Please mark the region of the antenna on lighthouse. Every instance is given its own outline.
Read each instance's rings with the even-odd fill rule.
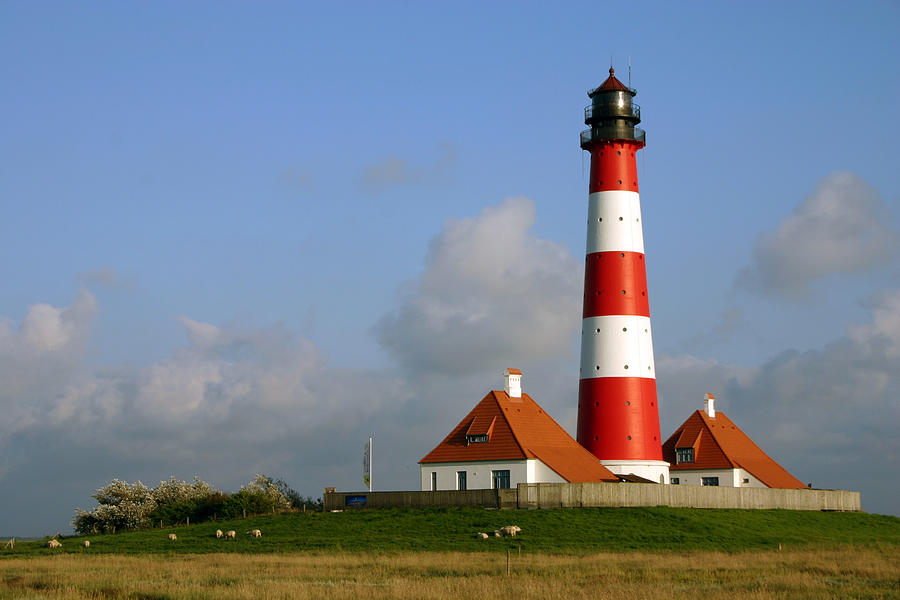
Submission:
[[[630,54],[628,57],[628,85],[629,89],[632,85],[631,80],[631,69]]]

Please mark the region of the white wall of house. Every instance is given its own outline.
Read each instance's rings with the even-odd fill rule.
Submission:
[[[711,469],[705,470],[701,469],[691,470],[672,470],[669,475],[673,481],[676,477],[679,481],[679,485],[702,485],[702,479],[705,477],[719,477],[719,487],[768,487],[744,469],[737,468],[735,469]]]
[[[421,484],[421,490],[426,491],[432,490],[432,472],[437,474],[437,490],[458,490],[458,472],[466,471],[466,489],[489,489],[493,487],[492,471],[508,470],[510,474],[510,487],[514,488],[520,483],[567,483],[564,479],[540,460],[534,459],[528,459],[520,461],[424,463],[420,464]]]
[[[614,474],[633,474],[663,484],[669,483],[670,470],[670,464],[665,461],[639,460],[623,460],[603,459],[599,461]]]

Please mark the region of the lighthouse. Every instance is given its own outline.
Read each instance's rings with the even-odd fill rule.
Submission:
[[[640,107],[632,101],[637,91],[619,82],[611,66],[608,78],[598,87],[588,93],[592,103],[585,108],[585,123],[590,127],[581,133],[581,148],[590,153],[590,177],[577,432],[577,441],[615,474],[633,474],[661,483],[669,483],[669,463],[662,460],[659,419],[636,159],[636,153],[645,146],[645,132],[636,126],[640,121]]]

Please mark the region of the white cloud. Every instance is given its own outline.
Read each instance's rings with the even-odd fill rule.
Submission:
[[[130,281],[123,279],[113,267],[105,266],[100,268],[82,272],[75,275],[75,279],[80,282],[87,285],[97,285],[109,288],[130,290],[134,288],[134,283]]]
[[[379,340],[406,368],[446,373],[477,372],[486,369],[499,369],[532,360],[559,356],[569,350],[572,334],[580,325],[581,292],[583,267],[564,246],[534,237],[529,231],[535,219],[535,204],[527,198],[510,198],[498,205],[486,208],[478,217],[447,221],[441,233],[432,240],[425,270],[409,287],[409,293],[398,308],[382,318],[375,329]]]
[[[872,322],[868,324],[854,325],[849,328],[849,337],[859,347],[864,349],[869,354],[883,352],[887,358],[894,359],[900,358],[900,290],[892,290],[877,295],[870,304],[873,316]]]
[[[43,303],[31,306],[23,319],[18,335],[21,345],[18,350],[29,350],[37,352],[58,352],[73,344],[83,342],[88,323],[96,312],[96,301],[90,293],[82,291],[70,307],[62,309]]]
[[[888,210],[877,191],[855,174],[847,172],[837,172],[823,179],[815,191],[802,202],[774,231],[761,234],[755,242],[752,263],[737,274],[736,285],[746,289],[792,297],[803,297],[808,291],[809,284],[836,274],[867,271],[887,261],[894,255],[898,245],[898,232],[891,226]]]
[[[419,184],[442,185],[452,180],[452,172],[456,162],[456,151],[453,145],[446,143],[439,144],[440,154],[434,163],[430,165],[414,164],[407,160],[396,156],[388,156],[376,163],[365,166],[357,179],[357,184],[366,192],[376,194],[392,188]]]

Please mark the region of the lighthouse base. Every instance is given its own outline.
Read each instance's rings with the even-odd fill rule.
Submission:
[[[632,474],[662,484],[669,484],[669,470],[670,464],[665,461],[641,460],[608,460],[599,460],[602,464],[616,475],[625,475]]]

